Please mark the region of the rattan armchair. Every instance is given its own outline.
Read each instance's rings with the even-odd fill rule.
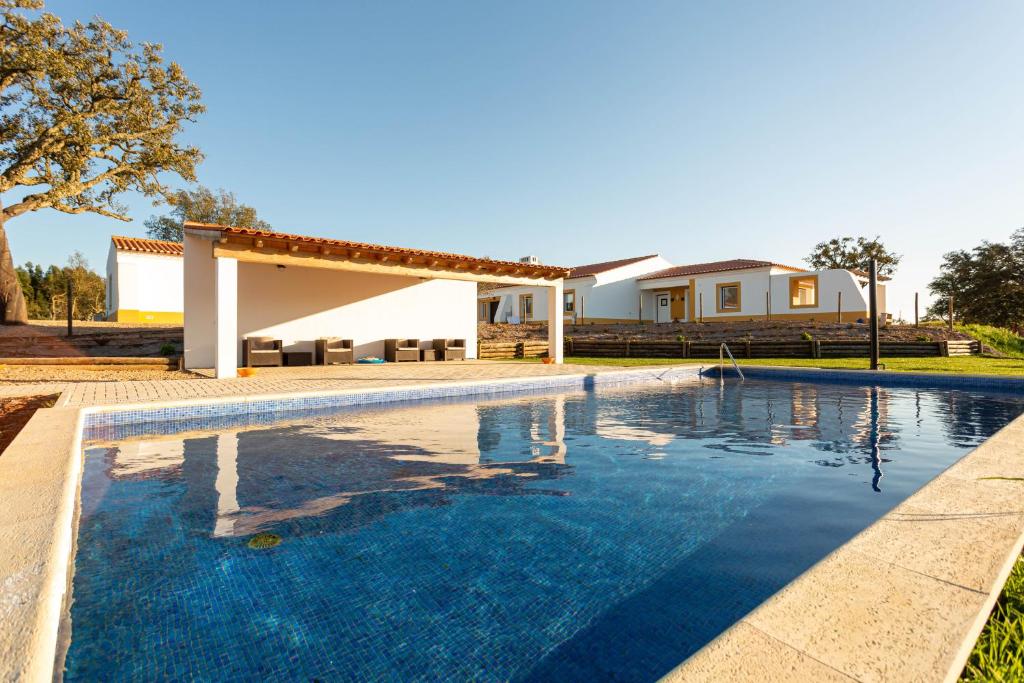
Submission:
[[[283,342],[272,337],[247,337],[243,339],[242,352],[243,367],[276,367],[283,366]]]
[[[353,340],[335,337],[319,338],[315,342],[315,363],[318,365],[343,364],[351,364],[355,362]]]
[[[433,346],[438,360],[465,360],[466,356],[466,339],[434,339]]]
[[[420,361],[419,343],[419,339],[385,339],[385,359],[389,362]]]

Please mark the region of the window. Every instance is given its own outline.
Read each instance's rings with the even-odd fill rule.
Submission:
[[[563,295],[564,309],[564,313],[575,313],[575,290],[565,290]]]
[[[789,279],[790,299],[790,307],[795,308],[818,307],[818,275],[803,275],[801,276],[794,276]]]
[[[735,312],[740,310],[741,306],[741,290],[740,283],[736,282],[720,283],[716,285],[716,306],[717,312]]]
[[[519,300],[519,315],[521,320],[525,321],[533,319],[533,294],[521,294]]]

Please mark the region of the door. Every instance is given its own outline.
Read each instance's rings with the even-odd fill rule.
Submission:
[[[655,309],[656,315],[654,320],[658,323],[664,323],[671,322],[670,299],[670,295],[667,293],[655,293]]]

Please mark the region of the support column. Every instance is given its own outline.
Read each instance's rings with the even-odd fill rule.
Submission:
[[[556,364],[562,364],[564,359],[564,331],[563,308],[563,280],[559,279],[552,286],[548,287],[548,354]]]
[[[214,350],[215,364],[215,375],[218,379],[237,377],[238,355],[238,341],[237,310],[238,300],[237,281],[238,259],[219,257],[215,259],[215,346]]]

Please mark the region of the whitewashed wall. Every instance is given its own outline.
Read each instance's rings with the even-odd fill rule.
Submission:
[[[593,276],[569,279],[564,281],[564,290],[575,290],[577,316],[580,311],[580,302],[582,297],[584,318],[638,319],[639,298],[641,293],[637,283],[637,277],[670,267],[670,263],[658,255],[643,261],[607,271]],[[501,297],[496,317],[497,322],[505,322],[509,315],[519,315],[519,298],[520,294],[531,293],[534,297],[534,320],[547,320],[546,287],[508,287],[480,294],[481,299],[497,296]],[[653,295],[644,294],[643,319],[653,321]]]
[[[119,310],[131,310],[155,312],[182,312],[184,307],[183,278],[183,259],[179,256],[164,255],[119,251],[111,244],[107,265],[107,275],[110,291],[108,298],[108,316]]]
[[[286,351],[314,351],[314,340],[325,335],[354,339],[356,355],[384,355],[384,338],[420,338],[424,349],[433,338],[461,338],[466,340],[467,358],[476,358],[476,321],[475,317],[476,283],[450,280],[425,280],[409,277],[369,274],[290,266],[282,269],[275,266],[240,262],[238,266],[238,314],[237,359],[241,363],[241,339],[247,336],[271,336],[282,340]],[[188,237],[186,243],[187,275],[185,321],[185,367],[211,367],[214,361],[213,268],[209,242],[200,238]],[[205,249],[205,257],[192,261],[192,251]]]

